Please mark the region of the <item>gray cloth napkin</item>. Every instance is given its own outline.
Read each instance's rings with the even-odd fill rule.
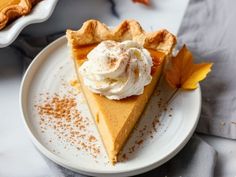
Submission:
[[[236,39],[236,10],[235,12],[236,1],[232,0],[224,0],[220,1],[210,0],[191,0],[181,26],[178,34],[179,46],[181,46],[185,43],[194,54],[198,62],[209,61],[214,62],[213,70],[209,75],[206,80],[201,83],[203,96],[201,117],[197,129],[198,132],[234,139],[236,139],[236,79],[235,81],[236,73],[236,67],[235,63],[236,53],[236,47],[235,43]]]

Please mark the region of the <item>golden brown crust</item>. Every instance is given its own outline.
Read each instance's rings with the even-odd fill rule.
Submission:
[[[0,11],[0,30],[4,28],[9,22],[17,18],[18,17],[28,14],[31,10],[34,5],[41,0],[20,0],[20,2],[19,3],[15,5],[11,5],[5,8]]]
[[[110,29],[104,24],[99,21],[95,20],[87,20],[83,25],[78,31],[67,30],[66,34],[68,41],[69,45],[74,49],[81,46],[93,44],[98,43],[105,40],[111,40],[120,41],[129,40],[133,40],[141,44],[146,48],[148,48],[164,52],[167,55],[171,53],[176,43],[176,37],[165,29],[156,32],[152,32],[148,33],[144,31],[138,22],[134,20],[126,20],[124,21],[114,29]]]

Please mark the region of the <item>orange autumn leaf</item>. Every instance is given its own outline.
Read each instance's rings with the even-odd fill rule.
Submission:
[[[188,90],[196,89],[198,85],[198,82],[202,81],[211,70],[211,68],[213,64],[211,63],[206,63],[194,64],[193,62],[193,58],[192,53],[186,48],[185,44],[176,56],[171,58],[170,63],[170,67],[166,70],[165,75],[166,80],[171,87],[176,89],[180,88]]]
[[[131,0],[135,3],[140,3],[145,5],[149,5],[150,1],[149,3],[149,0]]]

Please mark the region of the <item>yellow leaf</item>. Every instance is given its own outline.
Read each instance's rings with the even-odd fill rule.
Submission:
[[[196,89],[198,85],[198,82],[202,81],[211,70],[211,68],[213,64],[211,63],[206,63],[194,64],[193,62],[193,58],[192,53],[186,48],[185,44],[176,56],[171,58],[170,63],[170,67],[166,70],[165,75],[166,80],[171,87],[176,89],[180,88],[188,90]]]

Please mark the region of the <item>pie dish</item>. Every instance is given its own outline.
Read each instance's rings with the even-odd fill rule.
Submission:
[[[32,8],[36,3],[40,1],[41,0],[1,0],[0,3],[0,30],[4,28],[8,23],[17,18],[21,16],[23,16],[29,13],[31,13],[30,12]]]
[[[166,30],[162,30],[155,32],[148,33],[144,31],[138,22],[134,20],[126,20],[124,21],[114,29],[110,29],[104,24],[96,20],[90,20],[85,22],[79,31],[67,30],[66,34],[69,46],[70,46],[75,65],[75,69],[88,105],[97,125],[109,158],[112,163],[115,163],[120,160],[117,158],[120,151],[124,145],[139,119],[160,77],[163,68],[166,62],[171,55],[176,42],[176,37]],[[152,58],[153,64],[151,71],[152,78],[151,83],[144,87],[144,91],[141,95],[128,97],[120,100],[111,100],[98,94],[93,93],[85,86],[83,78],[79,72],[79,69],[87,59],[87,54],[100,43],[107,40],[111,40],[120,42],[128,40],[134,41],[141,45],[148,50]]]

